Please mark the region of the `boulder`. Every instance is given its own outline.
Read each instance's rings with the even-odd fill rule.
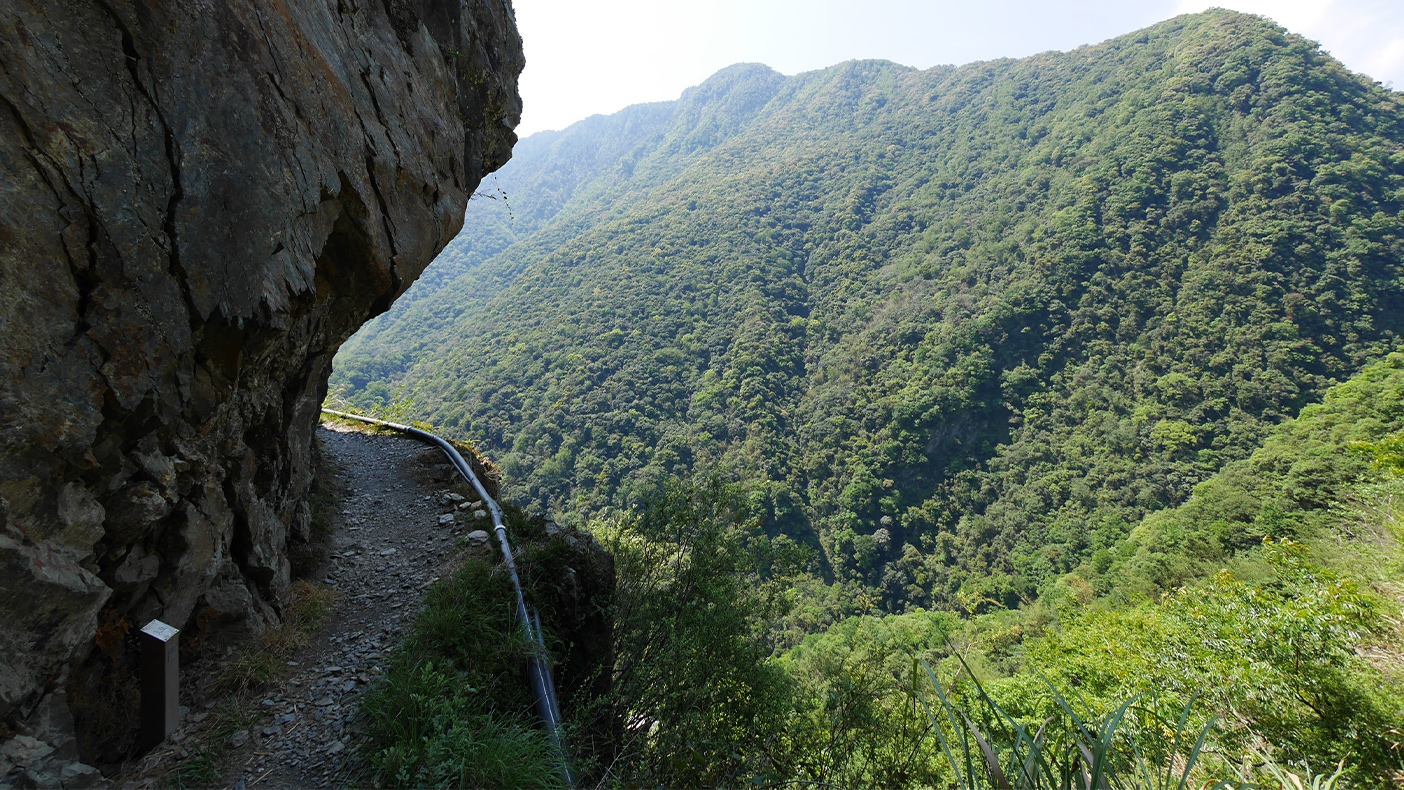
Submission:
[[[166,3],[155,0],[17,0],[0,8],[0,301],[0,711],[0,727],[60,748],[77,734],[83,762],[121,760],[134,747],[135,631],[147,618],[255,629],[277,619],[280,596],[290,583],[289,542],[308,539],[314,432],[332,358],[342,341],[399,297],[460,228],[467,201],[482,178],[509,158],[521,106],[515,82],[524,62],[509,0],[309,0]],[[73,717],[45,714],[64,692]],[[70,771],[75,784],[91,778],[81,766]]]

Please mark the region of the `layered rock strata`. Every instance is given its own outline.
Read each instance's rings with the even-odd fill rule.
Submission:
[[[115,759],[130,747],[133,633],[153,616],[193,631],[277,621],[279,596],[290,582],[289,545],[308,539],[312,438],[332,357],[342,341],[401,294],[460,228],[466,202],[482,177],[509,158],[520,105],[515,83],[524,61],[508,0],[17,0],[0,7],[0,295],[0,672],[0,724],[68,754],[76,727],[84,759]]]

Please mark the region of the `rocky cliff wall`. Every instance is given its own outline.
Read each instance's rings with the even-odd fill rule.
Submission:
[[[179,626],[270,623],[289,579],[288,546],[308,536],[312,438],[332,357],[342,341],[401,294],[460,228],[467,200],[481,178],[509,158],[520,105],[515,82],[524,62],[508,0],[17,0],[0,5],[0,499],[0,723],[71,752],[75,715],[85,757],[113,759],[129,742],[111,735],[131,728],[113,688],[130,669],[131,632],[153,616]]]

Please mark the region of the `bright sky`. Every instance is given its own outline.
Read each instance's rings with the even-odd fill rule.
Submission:
[[[520,84],[525,107],[519,135],[560,128],[594,114],[613,113],[631,104],[672,99],[723,67],[738,62],[762,62],[788,75],[858,58],[881,58],[920,68],[1069,49],[1128,33],[1175,15],[1218,6],[1269,16],[1290,30],[1316,40],[1349,68],[1404,90],[1404,1],[1392,0],[1091,0],[1076,2],[1046,0],[513,0],[528,59]]]

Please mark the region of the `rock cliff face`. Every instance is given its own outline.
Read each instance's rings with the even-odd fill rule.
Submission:
[[[128,700],[120,699],[135,629],[154,616],[179,626],[273,622],[289,577],[288,546],[308,536],[312,437],[333,355],[342,341],[401,294],[460,228],[466,201],[482,177],[509,158],[520,105],[515,82],[524,62],[508,0],[14,0],[0,8],[0,476],[0,723],[72,753],[75,716],[85,759],[112,759],[126,748]]]

